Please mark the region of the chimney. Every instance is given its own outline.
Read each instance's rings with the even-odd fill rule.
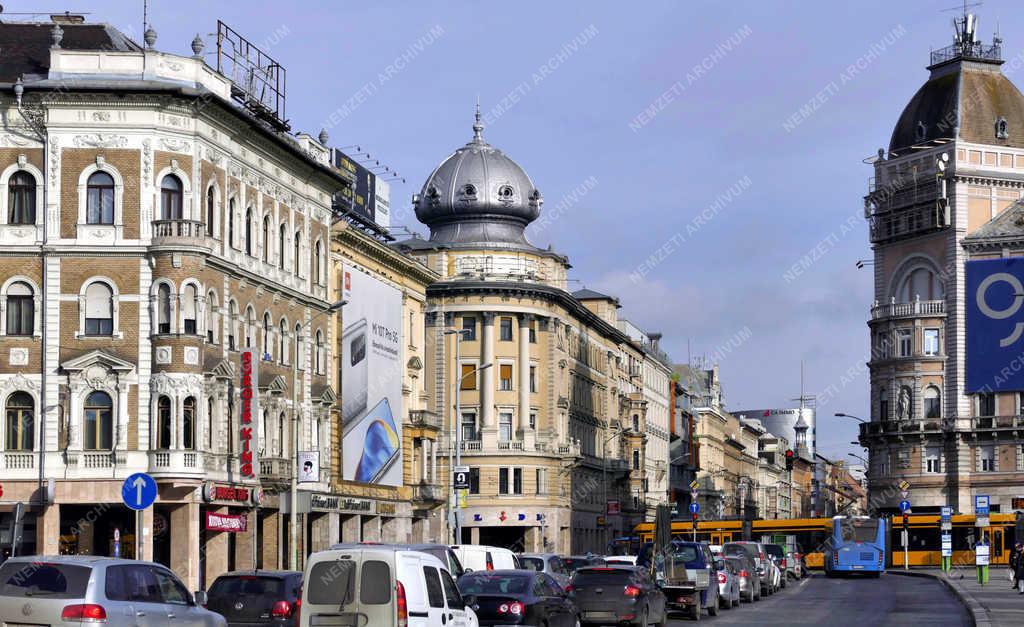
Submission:
[[[51,14],[50,17],[51,21],[56,24],[65,25],[81,24],[85,22],[85,18],[84,15],[72,14],[68,11],[63,14]]]

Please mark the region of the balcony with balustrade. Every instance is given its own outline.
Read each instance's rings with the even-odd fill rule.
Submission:
[[[912,302],[898,303],[894,299],[887,303],[882,304],[876,301],[871,308],[871,323],[895,320],[929,317],[934,318],[946,318],[945,300],[924,300],[916,299]]]
[[[176,477],[189,476],[200,478],[207,474],[206,460],[203,453],[195,450],[152,450],[148,452],[149,468],[149,473],[155,477],[170,476]]]
[[[181,219],[168,219],[166,220],[153,220],[152,225],[152,245],[157,246],[177,246],[198,247],[212,250],[213,246],[206,232],[206,225],[200,221]]]
[[[293,464],[291,460],[286,458],[272,457],[264,457],[259,460],[260,466],[260,478],[263,483],[290,483],[293,470]]]
[[[436,503],[446,501],[446,490],[441,486],[425,483],[421,483],[413,486],[413,490],[412,501],[422,503]]]
[[[0,453],[0,476],[11,479],[29,479],[37,477],[38,473],[36,468],[38,453],[30,451],[5,451]]]
[[[441,416],[435,412],[427,410],[411,410],[409,413],[409,424],[415,427],[421,427],[437,431],[442,429],[443,425]]]

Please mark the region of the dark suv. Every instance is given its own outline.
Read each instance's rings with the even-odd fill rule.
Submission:
[[[580,567],[572,577],[567,589],[570,598],[580,610],[580,622],[586,624],[627,624],[645,627],[652,624],[667,625],[668,615],[665,595],[644,568],[629,566]]]
[[[230,572],[217,578],[210,587],[207,596],[207,608],[222,615],[229,622],[229,627],[240,626],[258,626],[283,627],[292,625],[298,613],[303,574],[296,571],[249,570]]]

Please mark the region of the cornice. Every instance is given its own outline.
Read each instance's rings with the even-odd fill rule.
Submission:
[[[378,262],[399,274],[410,277],[426,287],[440,280],[440,275],[409,256],[401,253],[356,229],[338,226],[342,223],[336,223],[332,230],[331,238],[333,242],[344,248],[350,249]]]

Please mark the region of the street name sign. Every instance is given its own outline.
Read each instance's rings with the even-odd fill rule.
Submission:
[[[469,476],[470,470],[469,466],[454,466],[453,479],[453,485],[456,490],[468,490],[470,487],[470,483]]]

